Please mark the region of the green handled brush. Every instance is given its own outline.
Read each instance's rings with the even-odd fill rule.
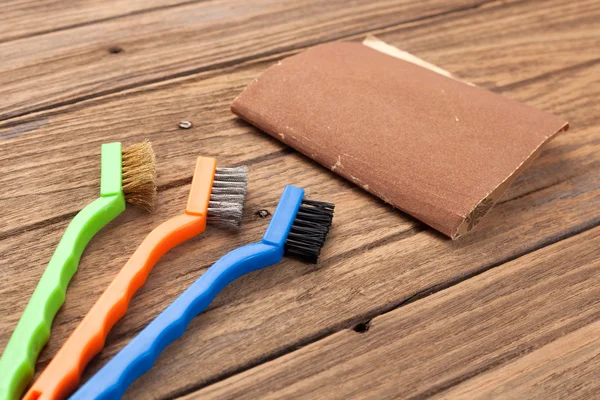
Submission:
[[[91,238],[103,227],[125,210],[126,202],[133,204],[150,211],[156,195],[154,154],[150,143],[146,141],[131,146],[122,151],[121,143],[103,144],[101,152],[101,182],[100,197],[88,205],[75,216],[68,226],[39,282],[0,359],[0,400],[17,400],[33,376],[36,360],[41,350],[49,339],[52,322],[58,310],[64,302],[67,287],[78,266],[81,255]]]

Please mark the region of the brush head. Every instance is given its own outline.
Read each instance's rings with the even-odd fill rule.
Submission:
[[[302,200],[302,203],[297,213],[285,243],[284,250],[286,256],[294,256],[306,261],[313,263],[317,263],[321,249],[324,244],[332,223],[335,204],[316,201],[306,200]]]
[[[156,179],[155,156],[150,142],[146,140],[143,142],[134,144],[126,148],[122,151],[122,189],[124,193],[126,202],[132,204],[150,212],[153,208],[157,190],[155,181]]]
[[[248,170],[245,166],[231,168],[216,168],[209,203],[207,219],[207,223],[222,226],[234,228],[239,228],[242,220],[244,204],[247,190]]]

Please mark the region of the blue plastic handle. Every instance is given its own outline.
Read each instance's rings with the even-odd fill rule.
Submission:
[[[298,187],[287,186],[264,236],[261,242],[245,246],[234,250],[221,258],[212,266],[98,372],[72,396],[71,400],[101,399],[105,400],[121,398],[127,389],[137,378],[150,369],[166,346],[181,336],[193,318],[206,309],[218,293],[231,282],[244,274],[275,264],[282,259],[284,252],[284,244],[302,200],[304,191]]]

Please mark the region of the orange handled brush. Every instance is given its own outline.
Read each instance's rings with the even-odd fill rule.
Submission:
[[[146,280],[152,268],[164,254],[177,245],[202,233],[205,229],[207,222],[225,226],[238,227],[241,221],[247,182],[247,167],[229,168],[216,168],[216,159],[199,157],[196,166],[185,213],[168,220],[156,228],[148,235],[75,330],[25,396],[25,400],[45,400],[65,398],[76,389],[84,369],[91,359],[102,350],[109,331],[120,318],[126,313],[130,299]]]

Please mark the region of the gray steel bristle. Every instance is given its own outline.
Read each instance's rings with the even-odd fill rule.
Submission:
[[[240,226],[243,214],[243,208],[245,200],[247,187],[248,173],[247,167],[243,166],[234,168],[216,168],[209,204],[207,222],[211,224],[228,227],[237,228]]]

